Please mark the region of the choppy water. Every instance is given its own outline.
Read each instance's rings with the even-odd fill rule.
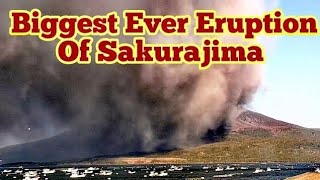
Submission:
[[[320,166],[319,164],[218,164],[212,165],[180,165],[173,166],[169,165],[127,166],[104,166],[88,167],[84,166],[72,167],[24,167],[14,167],[0,168],[0,180],[13,179],[22,179],[29,180],[33,179],[50,180],[81,179],[107,179],[105,180],[114,179],[183,179],[187,180],[208,179],[224,179],[228,180],[239,179],[245,180],[248,179],[273,180],[283,179],[304,173],[313,171]],[[83,178],[71,178],[72,173],[74,176],[79,175],[86,176]],[[44,169],[51,169],[46,173],[44,171]]]

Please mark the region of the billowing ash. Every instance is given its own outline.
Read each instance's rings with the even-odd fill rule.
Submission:
[[[7,0],[0,3],[1,10],[0,59],[0,146],[28,142],[46,138],[63,133],[72,132],[74,138],[78,138],[79,144],[75,144],[77,151],[85,150],[87,154],[100,148],[102,153],[125,153],[131,151],[154,151],[159,149],[182,148],[195,145],[201,143],[205,140],[216,140],[217,136],[223,135],[227,130],[228,120],[236,115],[239,108],[248,102],[260,83],[260,67],[251,65],[224,65],[214,66],[204,71],[199,71],[197,66],[189,65],[134,65],[127,66],[111,65],[76,65],[68,66],[60,64],[56,59],[54,51],[56,43],[42,42],[35,37],[9,37],[8,32],[9,24],[8,13],[9,9],[29,9],[38,8],[45,14],[75,14],[102,15],[114,10],[121,12],[125,9],[144,9],[150,14],[172,15],[183,14],[190,14],[196,9],[214,9],[220,14],[255,14],[264,13],[264,0],[204,0],[197,2],[190,0],[162,0],[152,1],[142,0],[128,1],[94,0],[89,2],[85,0],[11,1]],[[200,42],[202,37],[163,37],[147,37],[147,42],[160,43]],[[225,42],[240,41],[235,37],[223,37]],[[60,135],[62,143],[72,135]],[[120,37],[122,42],[131,42],[130,37]]]

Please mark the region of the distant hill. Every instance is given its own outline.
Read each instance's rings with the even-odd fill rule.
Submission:
[[[104,149],[95,144],[90,147],[86,147],[91,151],[82,151],[78,148],[85,142],[96,141],[99,136],[93,136],[88,139],[73,138],[80,135],[82,132],[71,132],[48,139],[26,144],[8,147],[0,150],[0,155],[1,163],[24,162],[40,162],[46,159],[46,161],[68,161],[97,164],[156,163],[198,163],[235,162],[320,162],[320,131],[311,129],[307,129],[299,126],[276,120],[258,113],[250,111],[244,112],[236,119],[232,123],[230,134],[227,138],[222,141],[188,149],[178,150],[163,153],[145,154],[140,154],[138,158],[134,152],[130,149],[123,147],[125,156],[116,158],[104,157],[108,152],[109,149]],[[92,158],[92,153],[100,157],[98,158]],[[81,159],[88,159],[82,162]],[[113,142],[108,142],[111,146]],[[62,137],[71,137],[69,138],[60,138]]]

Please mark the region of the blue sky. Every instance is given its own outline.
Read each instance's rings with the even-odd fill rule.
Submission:
[[[279,38],[271,45],[275,47],[267,51],[267,63],[265,69],[265,83],[257,95],[254,101],[249,107],[254,110],[277,119],[311,128],[320,128],[320,93],[320,37],[312,36],[307,37],[303,36],[298,37],[284,36]],[[317,17],[320,23],[320,13],[319,9],[320,5],[320,1],[316,0],[306,0],[302,1],[294,0],[281,0],[279,6],[286,15],[311,15]]]

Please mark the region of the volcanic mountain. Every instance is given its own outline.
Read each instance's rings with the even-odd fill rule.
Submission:
[[[246,111],[242,113],[241,113],[239,117],[232,122],[232,126],[231,131],[235,133],[239,133],[252,130],[259,130],[268,131],[272,133],[278,133],[291,131],[299,129],[303,128],[302,127],[271,118],[267,116],[251,111]]]
[[[320,161],[320,130],[309,129],[277,120],[252,111],[245,111],[231,123],[231,128],[228,135],[220,141],[186,149],[168,151],[164,153],[158,152],[146,154],[138,154],[132,153],[136,147],[128,148],[123,146],[124,151],[116,155],[117,158],[106,156],[111,152],[110,148],[104,149],[104,147],[93,142],[109,143],[111,148],[113,143],[117,142],[105,142],[106,137],[101,137],[97,133],[85,139],[77,138],[82,132],[68,132],[55,137],[30,143],[7,147],[0,150],[0,158],[3,164],[7,163],[24,162],[78,162],[82,159],[89,159],[93,157],[98,157],[85,162],[89,162],[95,164],[117,164],[142,162],[149,163],[204,163],[227,162],[315,162]],[[91,146],[84,149],[81,148],[84,144]],[[131,159],[136,158],[139,155],[137,161]],[[150,161],[144,160],[149,159]]]

